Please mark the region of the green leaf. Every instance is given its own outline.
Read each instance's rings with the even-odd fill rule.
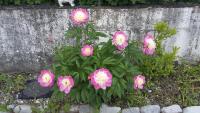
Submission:
[[[116,60],[111,57],[106,57],[108,58],[104,59],[102,64],[105,65],[112,64],[116,64]]]
[[[82,89],[81,92],[81,97],[83,101],[87,101],[87,96],[88,98],[87,93],[85,89]]]
[[[85,70],[89,72],[93,72],[95,70],[91,67],[84,67]]]
[[[70,104],[65,102],[65,103],[63,107],[64,112],[67,113],[70,111],[70,106],[71,108]]]
[[[76,65],[79,69],[80,68],[80,64],[78,60],[76,60]]]
[[[14,4],[16,5],[20,5],[21,4],[21,0],[14,0]]]
[[[107,35],[101,32],[95,32],[95,35],[99,37],[107,37]]]

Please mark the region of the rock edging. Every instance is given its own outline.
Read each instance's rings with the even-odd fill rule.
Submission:
[[[161,108],[160,107],[159,105],[149,105],[141,107],[133,107],[122,109],[119,107],[112,107],[105,104],[102,104],[101,108],[100,109],[100,113],[200,113],[200,106],[193,106],[187,107],[183,109],[178,105],[177,104]],[[88,105],[74,105],[72,106],[71,107],[70,112],[83,113],[93,113],[93,108]],[[13,108],[11,108],[14,112],[15,113],[32,113],[31,106],[29,105],[18,105]],[[0,110],[0,113],[10,113],[8,112],[1,112]],[[7,106],[10,108],[11,105]]]

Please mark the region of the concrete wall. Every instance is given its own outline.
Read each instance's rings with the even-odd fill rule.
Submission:
[[[69,44],[73,42],[69,40],[64,42],[64,31],[71,25],[68,18],[70,9],[22,9],[8,8],[6,9],[0,9],[0,72],[28,72],[37,71],[41,69],[45,64],[50,64],[54,46],[62,44]],[[111,34],[118,29],[126,31],[130,38],[135,39],[142,39],[147,31],[151,31],[153,26],[156,22],[163,21],[167,21],[172,27],[176,27],[178,32],[176,36],[171,39],[165,41],[164,45],[167,51],[170,51],[173,45],[180,47],[178,55],[188,60],[200,61],[200,7],[185,7],[183,8],[127,8],[119,9],[121,8],[108,9],[104,8],[100,9],[90,9],[91,16],[91,20],[95,22],[98,30]]]

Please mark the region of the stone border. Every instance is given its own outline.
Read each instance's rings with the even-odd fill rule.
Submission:
[[[200,106],[193,106],[187,107],[183,109],[178,105],[177,104],[161,108],[160,107],[159,105],[149,105],[141,107],[133,107],[122,109],[119,107],[111,107],[105,104],[103,104],[100,109],[100,113],[200,113]],[[83,113],[93,113],[93,108],[88,105],[72,105],[70,111],[70,112]],[[31,106],[29,105],[25,105],[26,104],[22,105],[16,105],[18,106],[10,105],[8,107],[9,109],[13,109],[14,113],[31,113]],[[0,113],[7,113],[5,112],[1,112],[0,110]]]

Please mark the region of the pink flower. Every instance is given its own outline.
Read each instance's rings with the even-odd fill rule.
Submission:
[[[107,87],[111,87],[112,83],[112,75],[108,69],[102,68],[100,69],[99,69],[90,74],[91,75],[87,78],[89,79],[91,83],[97,91],[99,89],[104,89],[104,91]]]
[[[84,56],[92,56],[93,54],[93,47],[90,45],[84,45],[81,49],[81,55]]]
[[[128,39],[127,35],[123,32],[122,31],[119,31],[115,32],[115,33],[112,38],[112,44],[116,46],[118,50],[122,51],[123,50],[128,46]]]
[[[72,9],[70,16],[70,19],[74,25],[81,25],[86,24],[89,20],[89,13],[87,9],[83,8],[74,8],[76,9]]]
[[[133,79],[134,81],[134,89],[137,89],[135,90],[139,89],[143,89],[145,82],[145,77],[141,75],[137,75],[139,76],[135,76]]]
[[[149,55],[150,55],[154,54],[156,46],[156,44],[154,40],[154,37],[149,33],[148,33],[144,40],[143,47],[143,53]]]
[[[42,70],[40,73],[40,74],[37,80],[39,81],[37,82],[41,85],[39,86],[45,87],[49,87],[53,86],[54,82],[54,78],[55,78],[54,74],[48,70]]]
[[[74,86],[74,81],[72,77],[70,76],[60,76],[58,79],[57,84],[59,88],[60,91],[65,93],[68,94],[73,86]]]

